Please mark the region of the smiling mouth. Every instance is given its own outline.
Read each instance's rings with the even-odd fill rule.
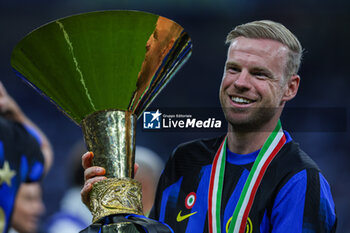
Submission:
[[[255,102],[255,101],[241,97],[233,96],[231,96],[231,100],[235,103],[240,104],[244,104],[242,105],[246,104],[249,104]]]

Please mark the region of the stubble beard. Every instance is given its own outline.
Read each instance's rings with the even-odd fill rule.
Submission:
[[[231,132],[245,133],[246,132],[261,132],[267,129],[263,126],[266,126],[277,113],[278,108],[262,108],[238,109],[232,109],[226,108],[228,109],[223,109],[225,117],[229,125],[228,130]],[[236,116],[240,114],[242,116]]]

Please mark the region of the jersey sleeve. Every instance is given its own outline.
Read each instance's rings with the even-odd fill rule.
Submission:
[[[44,172],[44,157],[41,150],[38,140],[34,137],[32,133],[29,133],[26,129],[27,133],[23,133],[23,150],[21,154],[21,162],[22,172],[24,172],[23,168],[27,166],[28,170],[27,174],[24,178],[23,176],[25,182],[31,182],[40,180]]]
[[[157,187],[156,191],[155,200],[152,208],[149,215],[150,218],[159,221],[164,221],[163,217],[164,219],[165,204],[163,201],[163,195],[167,188],[171,185],[177,180],[175,179],[174,179],[176,171],[176,165],[175,158],[177,154],[179,154],[180,149],[179,148],[179,147],[174,150],[172,154],[169,158],[165,165],[165,167],[160,177]]]
[[[318,170],[314,169],[305,169],[294,175],[279,191],[275,199],[271,215],[271,224],[273,233],[278,233],[282,232],[286,233],[309,232],[316,232],[320,233],[331,232],[335,232],[336,224],[336,219],[335,208],[329,185],[326,180]]]
[[[156,220],[160,220],[159,217],[160,217],[161,207],[162,204],[160,200],[162,199],[163,190],[165,189],[168,184],[169,179],[166,177],[168,177],[167,172],[168,174],[168,169],[172,166],[170,165],[171,161],[171,158],[166,164],[165,169],[164,169],[162,174],[161,175],[158,183],[156,192],[155,199],[154,203],[149,215],[150,218]]]
[[[26,144],[24,151],[21,155],[21,159],[22,167],[26,162],[28,165],[28,172],[26,177],[23,181],[29,182],[38,181],[42,176],[44,172],[44,157],[40,148],[41,140],[34,128],[29,127],[25,125],[25,128],[28,133],[25,137],[26,137],[24,144]]]
[[[160,204],[157,200],[160,200],[161,196],[161,191],[159,190],[161,190],[160,186],[162,182],[161,183],[162,179],[162,177],[161,175],[159,182],[158,181],[158,186],[156,191],[155,200],[152,208],[149,214],[149,216],[150,218],[155,220],[159,220]]]

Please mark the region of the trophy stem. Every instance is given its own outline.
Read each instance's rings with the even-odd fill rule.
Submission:
[[[137,117],[129,112],[117,110],[106,110],[93,113],[82,120],[82,128],[84,137],[88,150],[94,152],[93,165],[97,166],[105,167],[107,179],[96,183],[90,193],[90,207],[93,217],[93,223],[106,216],[114,214],[126,214],[130,213],[142,215],[141,185],[138,181],[132,179],[134,175],[135,149],[135,139],[136,123]]]

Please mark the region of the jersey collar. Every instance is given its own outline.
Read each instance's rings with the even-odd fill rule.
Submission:
[[[253,163],[257,157],[259,153],[260,149],[251,153],[245,154],[238,154],[230,151],[227,145],[226,150],[226,161],[232,164],[237,165],[243,165],[251,163]],[[287,131],[284,130],[284,133],[286,137],[286,143],[289,143],[292,139],[290,135]]]

